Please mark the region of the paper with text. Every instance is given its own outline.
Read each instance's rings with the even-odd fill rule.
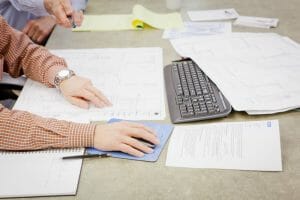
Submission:
[[[300,71],[300,48],[298,44],[290,39],[273,33],[232,33],[232,34],[201,37],[180,38],[171,40],[172,45],[181,56],[186,57],[191,57],[200,67],[216,84],[229,101],[235,110],[240,111],[249,111],[249,114],[264,114],[280,112],[300,107],[300,87],[299,83]]]
[[[223,20],[227,20],[234,19],[238,18],[239,14],[237,13],[235,9],[231,8],[230,9],[226,9],[210,10],[189,11],[188,10],[188,14],[191,20],[194,21],[208,21]]]
[[[56,50],[51,53],[65,58],[68,64],[69,68],[75,71],[77,75],[89,78],[96,87],[106,95],[114,106],[100,109],[93,106],[87,110],[79,108],[66,101],[58,90],[54,88],[49,88],[37,82],[30,80],[27,81],[22,92],[13,109],[25,110],[44,117],[49,117],[77,122],[85,122],[107,120],[114,117],[119,118],[135,120],[161,120],[165,118],[165,113],[163,79],[162,48],[126,48],[122,49],[92,49],[70,50]]]
[[[181,29],[168,29],[164,31],[163,36],[164,39],[173,39],[177,38],[195,36],[199,36],[203,35],[203,36],[219,34],[230,33],[232,32],[232,26],[230,22],[184,22],[184,27]]]
[[[274,28],[278,26],[279,19],[277,18],[265,18],[261,17],[243,16],[239,16],[238,19],[235,20],[233,24],[239,26],[255,27],[260,28]]]
[[[220,123],[203,125],[185,126],[177,126],[173,131],[169,144],[166,165],[176,167],[205,168],[231,169],[246,170],[273,171],[282,171],[279,125],[277,120],[270,121],[237,122],[225,123]]]

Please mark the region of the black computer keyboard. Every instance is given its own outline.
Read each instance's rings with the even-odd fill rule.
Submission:
[[[173,123],[178,123],[210,119],[223,117],[228,115],[231,111],[231,105],[214,83],[208,78],[195,62],[190,59],[184,59],[186,60],[175,61],[170,65],[166,66],[164,69],[164,74],[169,110],[171,119]]]

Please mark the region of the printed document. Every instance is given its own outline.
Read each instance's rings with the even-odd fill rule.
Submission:
[[[282,171],[279,125],[277,120],[273,120],[269,121],[235,122],[187,126],[176,126],[171,137],[168,149],[166,164],[168,166],[177,167],[200,168],[234,169],[241,170],[275,171]]]
[[[168,29],[164,31],[163,36],[164,39],[172,39],[184,37],[197,36],[203,36],[219,34],[231,33],[232,31],[232,26],[230,22],[184,22],[184,27],[181,29]]]
[[[68,64],[69,68],[75,71],[77,75],[89,78],[97,89],[98,89],[112,102],[113,106],[100,109],[92,106],[87,110],[77,107],[66,101],[60,92],[55,88],[49,88],[37,82],[30,80],[27,81],[20,96],[15,104],[14,109],[25,110],[44,117],[49,117],[77,122],[85,122],[107,120],[111,118],[120,118],[129,120],[160,120],[165,118],[164,92],[163,83],[162,49],[158,48],[131,48],[115,49],[91,49],[69,50],[56,50],[51,53],[65,58]]]
[[[191,20],[194,21],[208,21],[227,20],[234,19],[238,18],[239,14],[237,13],[235,9],[231,8],[232,9],[227,9],[209,10],[189,11],[188,10],[188,14]]]
[[[237,20],[235,20],[233,24],[239,26],[255,27],[260,28],[274,28],[278,26],[279,19],[275,18],[267,18],[259,17],[243,16],[239,16]]]
[[[300,48],[298,44],[290,39],[273,33],[230,33],[232,34],[195,37],[172,39],[171,42],[176,51],[183,57],[191,57],[219,88],[229,101],[235,110],[240,111],[246,111],[250,114],[266,114],[280,112],[300,107],[300,87],[299,83],[300,71]]]

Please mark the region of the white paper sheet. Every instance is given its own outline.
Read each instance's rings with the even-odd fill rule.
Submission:
[[[235,9],[231,8],[230,9],[226,9],[210,10],[189,11],[188,10],[188,14],[191,20],[194,21],[205,21],[222,20],[226,20],[235,19],[239,16]]]
[[[80,155],[84,155],[84,148],[80,148],[76,149],[59,149],[35,151],[19,152],[9,151],[11,152],[0,151],[0,194],[0,198],[24,197],[41,196],[75,195],[79,181],[82,164],[82,159],[75,159],[63,160],[62,157],[69,156]]]
[[[169,29],[164,31],[163,36],[164,39],[173,39],[177,38],[195,36],[199,36],[204,35],[202,36],[213,35],[218,34],[231,33],[232,29],[231,23],[229,22],[184,22],[184,26],[183,29]]]
[[[238,19],[235,20],[233,24],[239,26],[255,27],[260,28],[274,28],[278,26],[279,19],[277,18],[265,18],[261,17],[243,16],[239,16]]]
[[[181,56],[186,57],[191,57],[200,67],[216,84],[232,105],[235,110],[240,111],[249,111],[250,114],[259,114],[281,112],[298,107],[300,107],[300,87],[299,83],[300,71],[300,49],[297,43],[279,35],[271,33],[233,33],[226,35],[218,35],[212,36],[183,38],[171,40],[172,45]]]
[[[177,126],[173,131],[169,144],[166,165],[176,167],[203,168],[233,169],[246,170],[273,171],[282,171],[279,125],[277,120],[273,120],[271,121],[235,122],[188,126]]]
[[[92,106],[89,110],[82,109],[72,105],[64,99],[57,89],[47,88],[41,84],[31,80],[27,81],[14,109],[24,110],[46,117],[50,117],[77,122],[87,122],[92,121],[107,120],[113,117],[118,118],[136,120],[160,120],[165,118],[164,92],[163,83],[162,49],[158,48],[125,48],[123,49],[92,49],[70,50],[56,50],[51,52],[57,55],[65,58],[70,68],[74,70],[78,75],[90,78],[95,86],[104,93],[113,104],[113,107],[101,109]]]

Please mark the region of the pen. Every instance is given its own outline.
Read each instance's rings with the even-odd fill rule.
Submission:
[[[77,26],[75,22],[74,21],[72,16],[68,16],[68,18],[71,24],[72,28],[76,28]]]
[[[225,15],[230,16],[233,14],[229,11],[227,10],[224,11]]]
[[[110,157],[110,155],[108,154],[89,154],[85,155],[81,155],[67,156],[61,158],[64,159],[77,159],[90,158],[99,157],[103,158]]]

